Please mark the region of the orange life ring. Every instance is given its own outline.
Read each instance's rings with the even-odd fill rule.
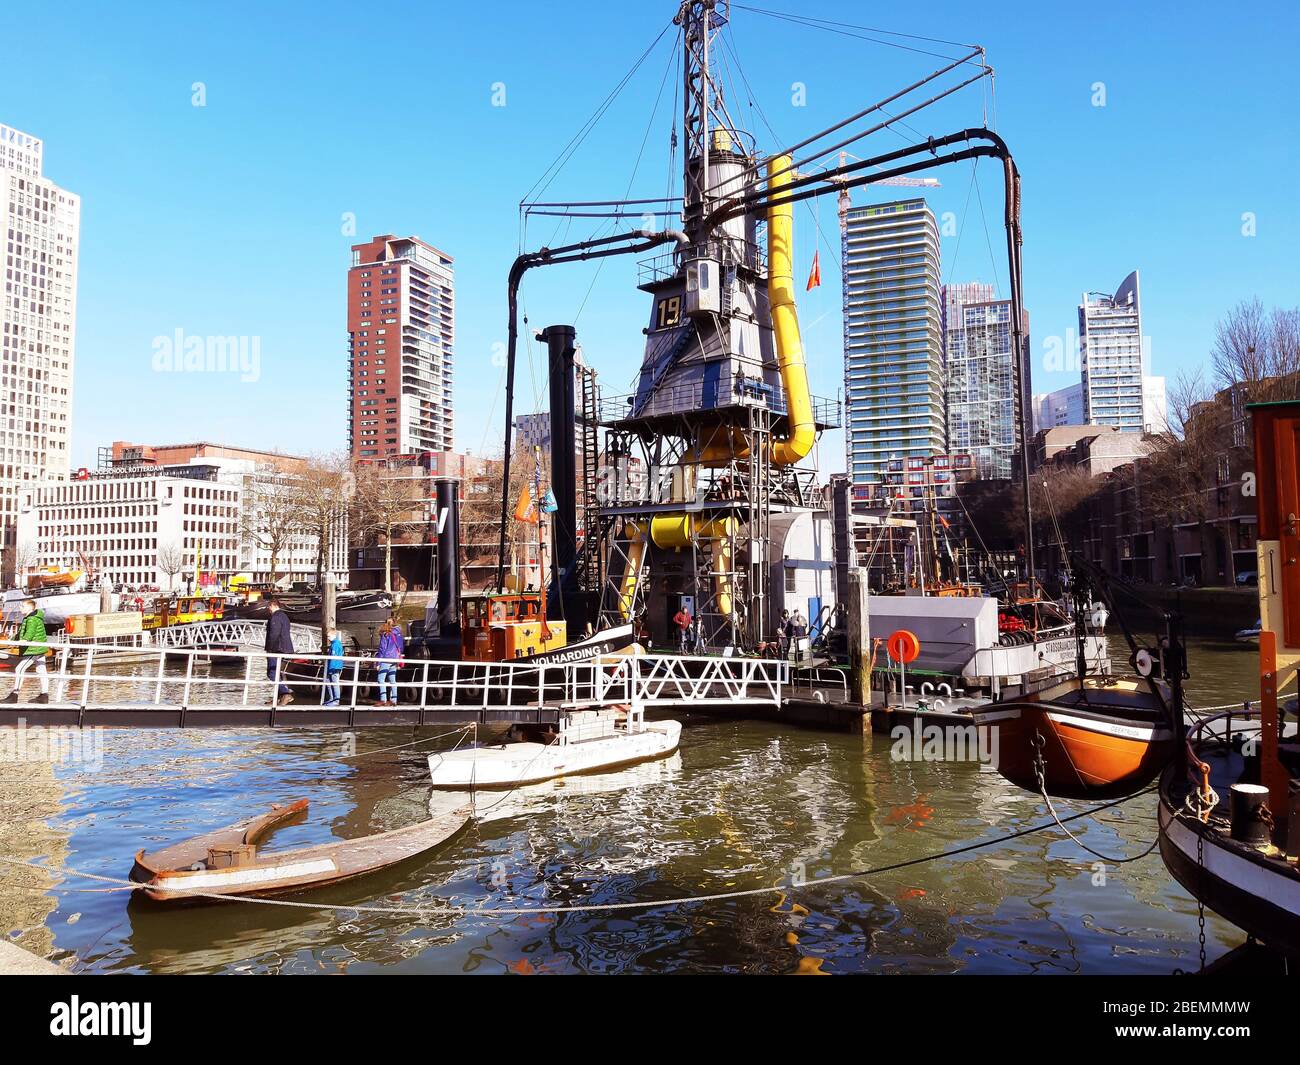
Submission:
[[[888,638],[886,645],[887,652],[894,661],[909,663],[916,659],[920,651],[920,641],[912,631],[900,629],[891,634]]]

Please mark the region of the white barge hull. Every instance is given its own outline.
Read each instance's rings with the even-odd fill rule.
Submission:
[[[428,758],[432,786],[441,789],[498,788],[537,783],[568,775],[587,773],[669,756],[678,748],[682,724],[674,720],[646,722],[641,731],[544,744],[533,742],[511,742],[503,745],[433,753]]]

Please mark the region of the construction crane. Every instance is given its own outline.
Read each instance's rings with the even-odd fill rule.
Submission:
[[[905,176],[884,178],[872,183],[885,186],[916,188],[938,188],[942,185],[938,179],[928,177],[920,178]],[[841,183],[841,190],[837,199],[839,221],[841,233],[845,231],[847,224],[847,214],[851,206],[849,191],[843,186],[845,178],[832,178],[831,181]],[[855,160],[859,158],[846,152],[842,151],[838,154],[841,168],[851,158]]]

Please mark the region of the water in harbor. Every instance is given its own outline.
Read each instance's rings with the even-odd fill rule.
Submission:
[[[679,756],[626,772],[542,786],[521,795],[481,797],[482,821],[425,862],[298,898],[313,903],[430,909],[458,899],[465,912],[436,917],[234,903],[165,910],[135,901],[109,884],[62,875],[71,870],[125,878],[134,852],[233,822],[274,802],[310,798],[308,821],[276,833],[273,846],[294,846],[400,826],[420,819],[428,798],[426,753],[451,739],[386,750],[440,730],[372,729],[359,733],[354,754],[338,733],[278,731],[104,731],[101,766],[3,767],[7,812],[29,811],[0,836],[5,855],[47,855],[59,881],[0,866],[0,914],[6,932],[37,951],[89,972],[765,972],[1167,972],[1197,966],[1197,905],[1170,879],[1156,851],[1134,864],[1103,867],[1055,830],[957,857],[849,881],[736,900],[693,903],[656,910],[495,916],[471,912],[484,907],[649,901],[723,892],[890,865],[1040,823],[1047,817],[1041,803],[973,763],[893,761],[888,737],[858,737],[701,717],[688,719]],[[1238,644],[1193,640],[1191,705],[1225,704],[1257,694],[1255,654]],[[1094,849],[1119,855],[1142,851],[1154,840],[1154,798],[1145,798],[1073,826]],[[1210,960],[1243,940],[1241,932],[1207,914],[1207,949]]]

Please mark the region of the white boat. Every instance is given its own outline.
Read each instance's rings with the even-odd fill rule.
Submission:
[[[21,604],[28,598],[33,599],[42,613],[47,629],[54,630],[62,628],[70,616],[100,613],[103,605],[100,592],[62,589],[47,589],[35,592],[24,590],[9,590],[4,592],[0,608],[6,621],[14,622],[21,618]],[[115,594],[110,597],[111,608],[116,611],[120,598]]]
[[[1031,630],[1001,632],[999,599],[983,596],[949,596],[871,595],[868,602],[872,635],[884,638],[900,628],[913,632],[920,642],[920,654],[908,668],[908,676],[927,674],[936,682],[946,678],[966,688],[996,693],[1010,686],[1024,686],[1074,668],[1079,651],[1074,623],[1063,623]],[[1111,669],[1106,637],[1093,629],[1085,638],[1083,651],[1090,671],[1106,675]]]
[[[616,793],[644,788],[663,788],[680,781],[682,774],[682,757],[679,750],[665,757],[608,770],[556,778],[495,793],[476,807],[475,816],[480,823],[536,815],[556,808],[558,803],[572,801],[581,802]],[[442,808],[438,805],[455,799],[457,792],[440,789],[430,792],[431,811]]]
[[[438,789],[499,788],[538,783],[564,776],[593,772],[669,756],[679,746],[681,725],[677,720],[645,721],[643,714],[635,714],[620,706],[565,711],[553,735],[429,754],[428,760],[432,785]],[[514,727],[525,735],[538,734],[537,726]]]

